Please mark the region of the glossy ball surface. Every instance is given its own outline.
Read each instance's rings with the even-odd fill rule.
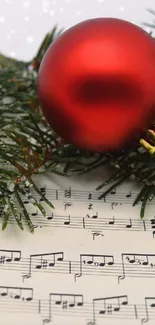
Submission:
[[[115,150],[122,148],[144,128],[148,125],[155,111],[154,107],[155,99],[155,42],[152,37],[139,27],[129,22],[123,20],[112,18],[96,18],[81,22],[65,31],[53,42],[47,51],[41,63],[38,76],[38,94],[41,107],[44,114],[52,128],[64,139],[68,142],[74,144],[80,148],[96,151],[109,150]]]

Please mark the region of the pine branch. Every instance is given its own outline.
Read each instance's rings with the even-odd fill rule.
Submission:
[[[39,209],[43,216],[46,216],[46,211],[40,201],[44,201],[51,209],[55,209],[53,203],[49,201],[36,185],[33,179],[33,175],[38,175],[47,171],[68,177],[75,175],[81,175],[89,172],[106,164],[112,169],[113,175],[106,181],[101,183],[96,190],[102,189],[106,186],[110,186],[99,197],[99,199],[105,198],[113,189],[121,184],[127,178],[134,175],[135,181],[143,185],[143,189],[133,203],[134,206],[141,201],[140,217],[144,217],[144,214],[147,202],[151,195],[154,196],[155,168],[155,158],[153,154],[155,141],[154,134],[151,130],[151,125],[146,138],[142,139],[129,148],[116,153],[100,152],[96,153],[88,151],[81,150],[72,145],[63,142],[51,128],[43,115],[39,104],[36,92],[38,70],[42,59],[53,40],[58,37],[61,31],[57,32],[56,25],[51,32],[46,35],[35,57],[30,62],[23,62],[0,55],[0,161],[1,165],[0,170],[0,201],[3,218],[2,229],[6,229],[10,217],[14,218],[18,226],[23,230],[23,217],[32,233],[35,230],[24,202],[28,202]],[[37,201],[32,192],[38,193],[39,199]]]

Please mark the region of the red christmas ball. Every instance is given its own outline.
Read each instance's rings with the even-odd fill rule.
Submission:
[[[44,56],[39,69],[38,78],[38,96],[43,113],[51,126],[55,132],[68,142],[74,144],[80,148],[87,149],[94,151],[109,150],[117,150],[123,147],[143,129],[148,126],[152,117],[155,113],[155,42],[151,36],[139,27],[129,22],[123,20],[112,18],[96,18],[81,22],[62,33],[51,45]]]

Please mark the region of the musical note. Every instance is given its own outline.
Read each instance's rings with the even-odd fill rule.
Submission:
[[[32,276],[32,272],[34,272],[37,270],[46,269],[50,269],[54,267],[55,267],[56,264],[63,261],[64,255],[64,253],[62,252],[55,252],[57,253],[34,254],[30,256],[29,267],[28,273],[23,275],[24,278],[27,279],[31,277]]]
[[[155,297],[145,297],[145,307],[146,317],[144,318],[142,318],[142,324],[146,323],[147,322],[151,319],[153,318],[151,317],[154,312],[155,308]]]
[[[155,254],[133,254],[130,253],[126,254],[122,254],[122,265],[123,275],[118,277],[120,278],[118,279],[124,279],[126,275],[131,276],[139,277],[144,276],[155,277],[155,267],[154,269],[155,263]],[[137,274],[135,271],[137,267],[138,264],[139,268],[139,272],[137,276]]]
[[[70,223],[70,216],[69,214],[68,219],[67,221],[64,221],[64,225],[69,225]]]
[[[126,198],[131,198],[132,197],[132,193],[130,189],[130,191],[127,195],[126,193]]]
[[[26,200],[24,200],[23,203],[27,205],[28,204],[30,204],[30,201]]]
[[[132,228],[132,221],[130,217],[129,222],[126,226],[126,228]]]
[[[67,309],[67,307],[71,307],[72,308],[78,306],[83,306],[83,295],[73,294],[63,294],[51,293],[50,295],[51,299],[52,297],[56,298],[54,299],[54,303],[57,305],[61,305],[62,309]]]
[[[98,213],[97,211],[95,215],[94,213],[91,217],[88,213],[86,216],[86,218],[88,218],[97,219],[98,217]]]
[[[23,300],[30,301],[33,299],[33,288],[14,287],[6,286],[0,286],[0,296],[4,296],[3,297],[7,296],[14,299],[19,299]]]
[[[107,223],[110,225],[114,225],[115,223],[115,218],[113,216],[112,220],[111,220]]]
[[[47,220],[52,220],[54,216],[53,211],[50,216],[47,216]]]
[[[105,270],[106,272],[106,267],[105,269],[103,268],[109,265],[111,266],[114,265],[114,257],[111,255],[107,255],[85,254],[81,254],[80,257],[80,272],[75,274],[75,279],[76,281],[76,277],[81,277],[82,275],[88,274],[91,272],[91,265],[95,266],[94,273],[97,274],[99,273],[104,274]]]
[[[36,265],[36,269],[40,269],[43,268],[43,269],[47,268],[48,264],[47,260],[42,258],[44,257],[42,255],[41,258],[40,264],[38,264]]]
[[[103,298],[99,298],[93,299],[94,317],[94,324],[98,318],[102,317],[105,315],[111,316],[115,317],[115,313],[121,312],[122,307],[128,305],[128,299],[127,295],[123,295],[121,296],[107,297]]]
[[[69,309],[72,310],[69,312],[73,312],[75,308],[75,313],[77,307],[78,309],[83,306],[84,302],[83,301],[83,295],[79,294],[54,293],[50,293],[49,296],[49,316],[47,319],[49,323],[52,319],[52,312],[53,310],[57,311],[56,307],[57,305],[59,309],[59,313],[62,312],[63,312]],[[65,312],[66,313],[62,315],[64,315],[67,313]],[[81,310],[80,311],[81,313]]]
[[[96,212],[97,213],[92,215],[92,219],[97,219],[98,217],[98,213]]]
[[[35,211],[37,212],[33,212],[32,211],[31,216],[37,216],[38,214],[38,210]]]
[[[5,250],[1,249],[0,252],[0,264],[4,264],[5,262],[7,263],[11,263],[13,261],[19,262],[21,259],[21,251],[17,250],[18,251],[9,250]]]
[[[88,200],[91,200],[92,198],[92,193],[88,193]]]

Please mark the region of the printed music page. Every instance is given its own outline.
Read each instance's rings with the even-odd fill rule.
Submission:
[[[57,325],[125,325],[155,324],[155,202],[153,198],[147,205],[144,218],[140,220],[140,204],[132,206],[134,200],[140,190],[131,179],[114,189],[104,198],[102,194],[106,188],[97,191],[96,188],[108,177],[103,168],[91,173],[76,177],[64,177],[52,174],[33,178],[41,190],[54,205],[54,209],[48,207],[45,202],[42,202],[47,212],[46,218],[31,204],[24,202],[27,208],[35,228],[33,235],[24,221],[24,231],[19,229],[14,218],[10,218],[9,224],[5,231],[1,231],[0,246],[0,325],[42,325],[46,324]],[[33,195],[37,198],[36,191]]]

